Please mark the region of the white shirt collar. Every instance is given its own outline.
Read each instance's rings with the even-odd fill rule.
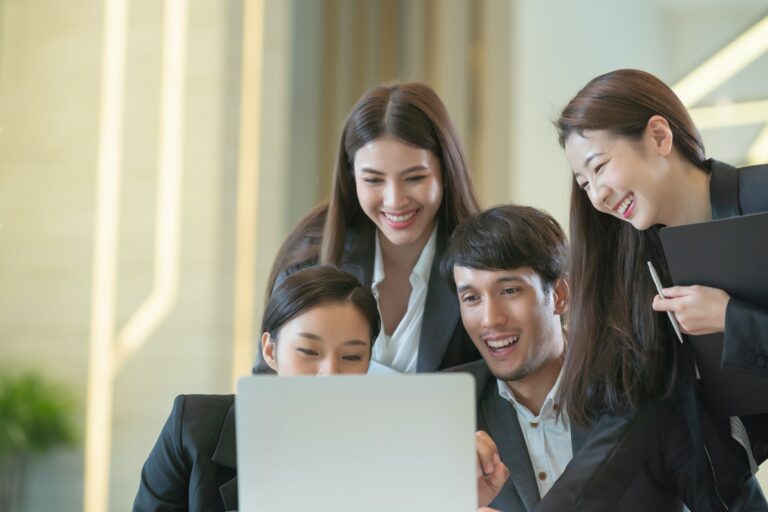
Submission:
[[[523,415],[527,421],[531,421],[556,415],[558,408],[556,405],[555,399],[559,388],[562,375],[561,369],[554,384],[547,395],[542,405],[540,412],[538,416],[534,415],[527,407],[518,401],[513,391],[505,381],[497,379],[497,382],[500,396],[511,403],[515,408],[518,414]]]
[[[413,288],[418,284],[425,286],[428,284],[436,251],[437,224],[436,224],[411,273],[409,280]],[[385,275],[384,271],[379,238],[380,232],[377,231],[375,238],[375,249],[372,288],[376,288],[384,279]]]

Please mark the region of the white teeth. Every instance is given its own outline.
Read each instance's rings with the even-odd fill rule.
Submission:
[[[488,346],[493,349],[501,349],[506,347],[519,341],[519,336],[513,336],[504,339],[494,340],[485,340]]]
[[[634,198],[633,194],[631,194],[625,198],[616,209],[619,214],[623,215],[629,206],[633,202]]]
[[[394,222],[404,222],[412,218],[417,213],[417,209],[411,212],[403,215],[395,215],[384,213],[385,217],[390,220]]]

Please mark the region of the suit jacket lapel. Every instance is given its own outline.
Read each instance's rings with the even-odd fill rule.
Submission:
[[[514,407],[495,392],[495,379],[491,379],[481,406],[491,436],[497,444],[501,458],[507,466],[510,472],[510,481],[514,486],[527,511],[533,510],[540,500],[539,492],[530,458],[521,428]]]
[[[707,161],[711,167],[710,192],[710,199],[713,219],[717,219],[738,216],[742,214],[739,202],[739,191],[738,174],[737,169],[727,164],[714,160]]]
[[[460,317],[458,304],[454,295],[440,273],[440,258],[444,251],[446,241],[442,229],[438,227],[436,254],[431,268],[419,342],[419,352],[417,358],[417,372],[434,371],[438,369]],[[371,287],[373,275],[376,230],[365,226],[358,229],[350,229],[346,237],[345,246],[345,256],[341,266],[346,271],[353,275],[365,286]]]
[[[236,470],[237,466],[236,455],[235,409],[234,401],[225,419],[219,438],[216,449],[212,457],[212,461],[217,464]],[[220,493],[226,510],[238,510],[238,504],[237,476],[236,476],[219,487]]]
[[[419,351],[417,359],[417,372],[434,371],[438,369],[460,317],[459,305],[454,294],[441,274],[440,264],[446,242],[442,229],[439,225],[435,255],[431,268],[419,342]]]
[[[587,437],[587,433],[582,430],[577,428],[571,423],[572,450],[574,456],[580,451],[584,444]]]

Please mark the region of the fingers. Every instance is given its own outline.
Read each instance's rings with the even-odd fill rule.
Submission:
[[[509,470],[501,461],[497,446],[491,437],[485,431],[478,431],[476,434],[476,441],[477,463],[478,506],[482,506],[492,502],[498,494],[509,476]]]
[[[656,311],[662,312],[667,311],[677,312],[681,309],[683,302],[685,296],[680,296],[676,298],[663,298],[658,295],[656,295],[653,300],[652,304],[652,308]]]
[[[478,431],[476,434],[476,447],[478,466],[478,476],[492,474],[497,464],[501,462],[497,447],[495,443],[489,435],[483,431]]]
[[[681,331],[687,334],[698,335],[724,331],[726,309],[730,296],[722,290],[705,286],[695,285],[693,286],[681,286],[671,287],[664,290],[665,296],[668,292],[669,297],[663,298],[658,295],[654,296],[652,307],[655,311],[673,313],[681,327]]]
[[[697,286],[672,286],[674,287],[664,288],[662,291],[665,298],[675,298],[685,296],[690,294],[695,293]]]
[[[487,475],[486,478],[490,487],[496,491],[500,491],[510,474],[508,468],[500,461],[494,468],[491,474]]]

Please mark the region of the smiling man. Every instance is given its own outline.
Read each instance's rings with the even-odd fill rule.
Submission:
[[[495,442],[502,462],[508,467],[510,476],[502,488],[488,491],[497,494],[490,507],[508,512],[531,511],[548,492],[586,440],[587,434],[571,427],[566,411],[561,411],[557,398],[560,373],[567,345],[562,319],[568,305],[567,259],[568,249],[564,233],[555,220],[546,213],[530,207],[504,205],[482,212],[460,224],[452,235],[441,268],[459,298],[462,323],[484,360],[452,369],[472,373],[476,378],[478,429],[487,432]],[[642,476],[612,510],[642,510],[681,511],[682,504],[649,479]]]

